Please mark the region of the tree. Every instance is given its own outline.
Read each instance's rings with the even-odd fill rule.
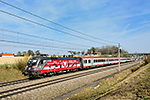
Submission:
[[[81,54],[84,55],[85,53],[85,51],[82,51]]]
[[[78,51],[77,54],[80,55],[80,51]]]
[[[36,55],[40,55],[40,51],[38,50],[36,51],[35,52]]]
[[[74,56],[75,55],[77,54],[76,51],[72,51]]]
[[[34,52],[32,50],[28,50],[29,57],[30,55],[33,56],[34,54]]]
[[[21,52],[19,50],[17,54],[19,56],[21,56]]]
[[[72,56],[73,55],[73,51],[68,51],[68,54],[69,52]]]
[[[91,49],[88,49],[86,54],[92,55],[91,54]]]
[[[91,49],[92,52],[90,53],[95,54],[95,50],[96,50],[93,46]]]
[[[99,48],[98,47],[96,48],[92,47],[91,49],[88,49],[87,54],[92,54],[90,53],[95,54],[97,52],[101,52],[101,54],[112,54],[113,55],[118,53],[118,47],[117,46],[113,46],[105,45],[107,46],[103,46]],[[121,52],[124,53],[128,53],[128,52],[122,49]]]

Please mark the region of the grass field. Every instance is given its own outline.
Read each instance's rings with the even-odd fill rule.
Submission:
[[[89,87],[83,90],[82,90],[78,93],[74,94],[69,97],[64,99],[65,100],[93,100],[97,98],[101,100],[118,100],[127,99],[132,100],[130,99],[137,100],[142,100],[140,99],[146,100],[150,99],[150,64],[149,64],[145,66],[144,67],[147,67],[148,65],[148,69],[141,72],[142,73],[137,74],[138,72],[139,71],[143,69],[143,67],[141,69],[140,66],[136,66],[133,68],[131,68],[120,73],[116,75],[105,80],[101,81],[97,87]],[[133,78],[130,78],[131,77]]]
[[[11,67],[11,65],[8,65],[8,67],[6,67],[3,65],[1,65],[0,68],[0,82],[4,82],[16,80],[21,79],[27,78],[27,77],[23,75],[21,71],[17,69]]]
[[[15,61],[17,61],[24,58],[25,57],[0,57],[0,65],[5,64],[13,64],[17,62]]]
[[[4,82],[16,80],[27,78],[27,77],[22,74],[22,73],[25,69],[25,67],[29,58],[30,57],[1,57],[0,61],[1,60],[2,60],[1,63],[2,61],[6,63],[0,64],[0,82]]]

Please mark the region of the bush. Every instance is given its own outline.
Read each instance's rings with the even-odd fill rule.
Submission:
[[[131,68],[131,72],[134,72],[140,68],[140,66],[138,65],[136,66]]]
[[[24,59],[21,59],[17,61],[16,62],[15,66],[12,67],[19,70],[22,72],[24,71],[28,61],[28,57],[24,57]]]
[[[9,70],[11,68],[9,64],[4,64],[4,68],[7,70]]]
[[[24,71],[27,63],[26,63],[22,60],[21,59],[17,61],[19,62],[16,63],[16,66],[18,69],[19,70],[22,72]]]
[[[144,61],[146,64],[150,63],[150,55],[148,55],[147,59],[144,59]]]

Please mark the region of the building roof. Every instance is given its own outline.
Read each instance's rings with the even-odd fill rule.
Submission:
[[[3,56],[11,56],[9,55],[14,56],[14,54],[9,53],[0,54]]]

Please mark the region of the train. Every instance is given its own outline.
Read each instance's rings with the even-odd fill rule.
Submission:
[[[70,72],[70,71],[86,69],[96,67],[107,65],[115,64],[119,63],[119,61],[118,57],[46,57],[40,56],[36,56],[31,58],[30,58],[23,73],[25,76],[28,75],[29,75],[29,78],[46,77],[45,76],[51,75],[55,73],[66,72]],[[120,63],[126,62],[130,62],[135,60],[135,58],[131,57],[120,57]]]

